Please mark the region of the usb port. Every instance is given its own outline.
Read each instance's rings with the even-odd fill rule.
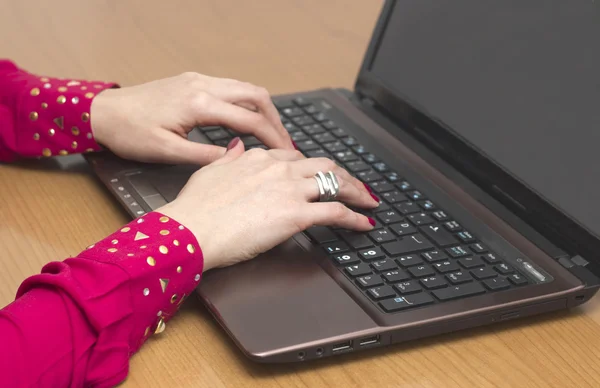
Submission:
[[[380,339],[379,335],[374,336],[368,337],[367,337],[360,340],[359,344],[361,347],[370,345],[377,344],[379,343]]]
[[[350,350],[352,345],[352,341],[349,341],[345,342],[333,345],[332,352],[334,353]]]

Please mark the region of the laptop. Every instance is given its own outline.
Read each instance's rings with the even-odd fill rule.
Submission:
[[[206,273],[196,293],[244,354],[256,361],[273,363],[304,361],[386,346],[410,340],[577,306],[594,296],[600,284],[600,152],[600,3],[591,1],[482,1],[389,0],[385,1],[353,90],[325,89],[273,97],[285,127],[306,157],[330,157],[372,188],[382,201],[378,209],[366,213],[378,220],[375,230],[365,233],[315,226],[251,261]],[[171,202],[197,167],[137,164],[102,153],[88,156],[96,174],[133,218]],[[236,134],[227,127],[195,128],[188,137],[194,141],[225,146]],[[244,136],[246,148],[264,147],[256,138]]]

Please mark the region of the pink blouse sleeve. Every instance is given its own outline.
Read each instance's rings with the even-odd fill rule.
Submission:
[[[12,62],[0,59],[0,162],[9,162],[21,157],[46,157],[101,150],[94,139],[91,127],[90,109],[93,98],[104,89],[116,87],[116,84],[96,81],[64,80],[34,75],[20,69]]]
[[[3,387],[82,387],[112,387],[124,380],[127,374],[129,357],[151,336],[164,330],[167,322],[187,296],[194,291],[201,278],[203,267],[203,256],[194,235],[181,224],[157,212],[152,212],[130,223],[105,239],[89,247],[77,256],[61,262],[52,262],[44,267],[41,274],[33,276],[23,282],[13,303],[0,310],[0,368]]]

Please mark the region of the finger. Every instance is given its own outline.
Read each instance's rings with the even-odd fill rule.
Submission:
[[[351,175],[344,169],[339,166],[333,161],[327,158],[309,158],[297,162],[293,164],[295,174],[302,177],[309,178],[313,178],[316,173],[320,171],[324,173],[332,171],[339,180],[343,180],[346,184],[354,187],[361,197],[360,202],[364,204],[363,206],[371,207],[376,207],[379,203],[379,199],[372,194],[363,183]]]
[[[245,152],[245,148],[243,143],[238,136],[230,141],[226,149],[225,155],[213,163],[213,165],[225,164],[234,160],[241,156]]]
[[[294,161],[301,160],[305,159],[305,156],[299,151],[294,151],[278,149],[273,149],[268,151],[269,155],[274,158],[278,160],[285,161]]]
[[[193,142],[182,137],[174,133],[167,131],[161,131],[157,134],[159,137],[160,151],[156,153],[156,158],[155,162],[166,162],[172,164],[188,164],[207,165],[220,158],[225,154],[225,148],[221,147]]]
[[[217,96],[221,97],[223,100],[247,107],[256,107],[270,122],[279,135],[281,140],[281,144],[275,148],[292,149],[293,147],[289,134],[283,126],[278,112],[271,99],[270,95],[266,89],[252,84],[229,79],[224,81],[229,83],[228,87],[224,88],[218,88]],[[214,94],[216,93],[213,90],[209,91]]]
[[[253,135],[263,142],[268,148],[282,148],[283,142],[278,132],[267,119],[263,115],[213,97],[205,94],[198,104],[198,109],[194,109],[194,114],[197,115],[197,122],[203,125],[222,125],[231,128],[240,133]]]
[[[373,199],[370,195],[365,195],[363,190],[359,190],[356,186],[351,184],[343,178],[337,175],[337,179],[339,186],[339,190],[335,200],[342,202],[350,206],[364,208],[375,208],[379,203]],[[315,202],[319,201],[320,195],[320,190],[319,185],[315,177],[310,178],[303,178],[299,183],[298,191],[302,194],[304,199],[311,202]]]
[[[304,225],[313,225],[332,226],[359,231],[367,231],[372,230],[375,224],[374,220],[359,213],[353,211],[340,202],[317,202],[308,204],[301,209]]]

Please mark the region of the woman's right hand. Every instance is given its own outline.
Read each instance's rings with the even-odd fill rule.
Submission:
[[[175,201],[157,210],[187,226],[197,239],[204,255],[204,270],[231,265],[254,257],[276,246],[295,234],[315,225],[330,225],[360,231],[370,231],[373,227],[374,221],[363,215],[351,210],[343,204],[369,209],[377,207],[378,203],[368,191],[363,184],[329,159],[323,158],[306,159],[298,151],[256,149],[245,152],[243,143],[235,138],[223,157],[194,173]],[[336,202],[318,202],[319,194],[318,186],[314,176],[319,171],[333,171],[339,181],[340,189]]]

